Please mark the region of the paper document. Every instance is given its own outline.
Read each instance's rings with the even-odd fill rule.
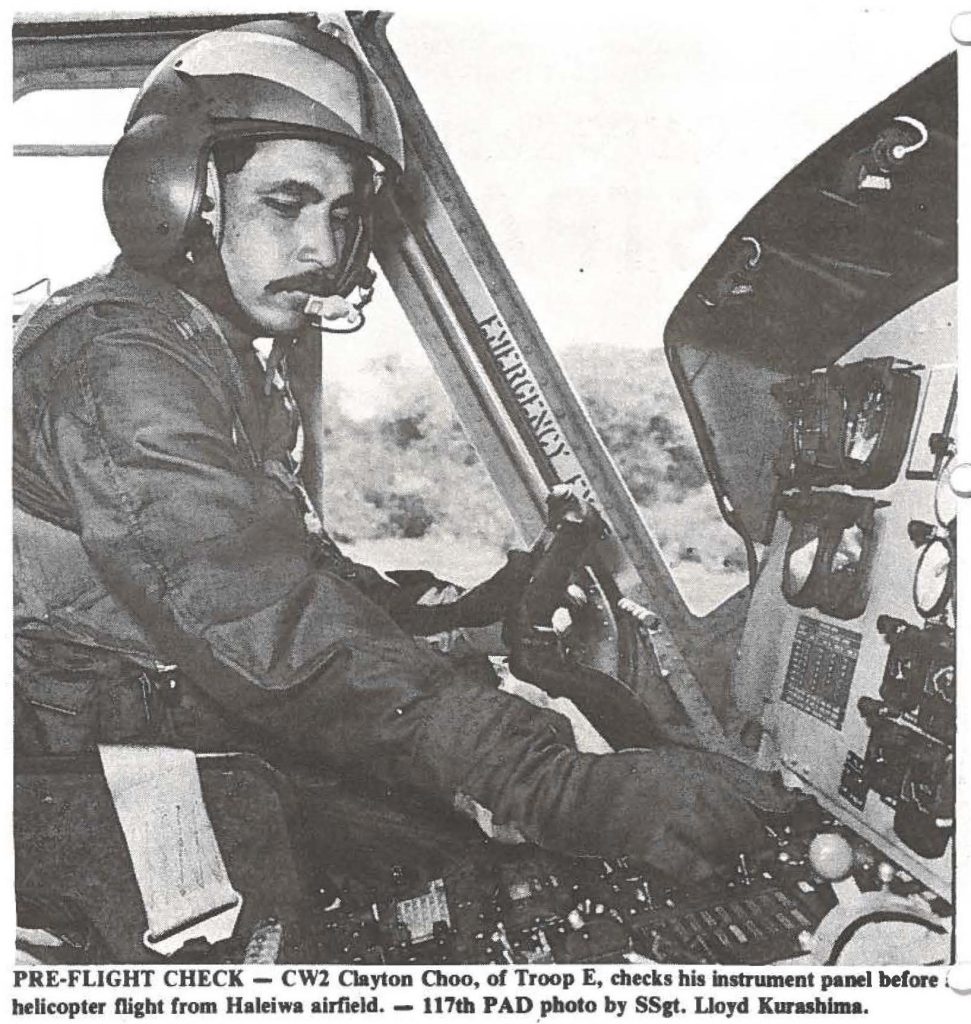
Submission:
[[[195,754],[188,750],[161,747],[103,746],[99,749],[105,775],[125,838],[146,912],[148,926],[144,939],[146,946],[163,955],[171,955],[191,939],[202,937],[212,943],[231,937],[243,902],[231,885],[203,799]]]

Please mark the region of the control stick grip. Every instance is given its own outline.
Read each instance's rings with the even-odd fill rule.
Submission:
[[[523,591],[516,615],[517,627],[524,628],[540,624],[548,625],[555,610],[562,603],[573,573],[582,565],[585,554],[593,543],[607,534],[607,524],[591,503],[580,498],[567,485],[557,485],[547,497],[547,524],[531,550],[532,566],[530,579]]]

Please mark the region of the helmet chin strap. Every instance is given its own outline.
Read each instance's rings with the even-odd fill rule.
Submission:
[[[217,246],[208,225],[202,223],[192,238],[189,255],[175,264],[166,276],[178,287],[201,301],[215,312],[229,320],[247,334],[256,337],[266,335],[266,331],[246,314],[233,295]]]

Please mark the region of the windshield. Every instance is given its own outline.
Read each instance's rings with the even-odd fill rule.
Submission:
[[[765,5],[756,17],[741,19],[729,8],[710,10],[697,22],[661,9],[621,19],[562,18],[510,34],[504,22],[481,15],[436,19],[431,46],[427,22],[396,16],[388,35],[482,218],[616,464],[691,611],[704,614],[746,584],[747,566],[743,542],[722,518],[661,345],[666,321],[695,274],[745,211],[818,145],[945,52],[948,41],[930,26],[893,13],[879,19],[841,7],[837,30],[824,19],[803,19]],[[469,38],[473,25],[478,67],[489,67],[488,103],[476,102],[482,83],[455,71],[454,54]],[[823,66],[840,68],[838,77],[820,74]]]

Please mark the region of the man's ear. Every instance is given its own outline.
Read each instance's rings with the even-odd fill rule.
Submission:
[[[210,155],[207,162],[205,194],[202,201],[201,219],[209,225],[215,245],[218,249],[221,243],[223,217],[221,188],[214,158]]]

